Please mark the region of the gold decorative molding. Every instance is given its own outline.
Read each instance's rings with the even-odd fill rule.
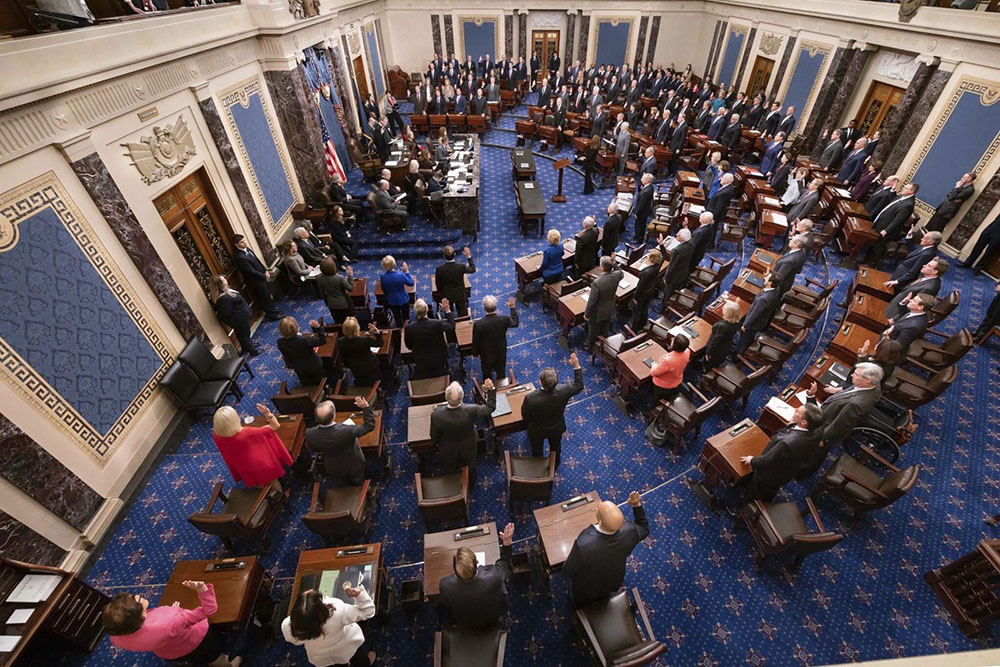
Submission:
[[[771,56],[776,54],[780,48],[784,39],[784,35],[766,32],[761,35],[759,46],[760,52],[765,55]]]
[[[613,27],[616,27],[622,23],[626,23],[629,27],[626,44],[626,61],[631,50],[634,36],[634,18],[628,17],[595,17],[592,22],[591,31],[590,44],[592,45],[593,53],[592,59],[589,65],[595,64],[598,47],[599,26],[603,24],[609,24]]]
[[[466,55],[464,39],[464,24],[470,22],[479,27],[486,23],[493,23],[494,27],[494,53],[491,60],[495,60],[501,52],[500,42],[501,16],[478,15],[476,16],[459,16],[455,19],[458,24],[458,28],[459,49],[463,62]]]
[[[735,36],[744,35],[748,34],[748,26],[730,24],[729,29],[731,36]]]
[[[152,127],[152,136],[140,136],[138,143],[124,142],[119,144],[127,149],[125,155],[132,160],[131,164],[140,172],[142,181],[148,185],[176,175],[181,172],[191,157],[197,154],[193,137],[183,118],[180,114],[175,123],[171,125]]]

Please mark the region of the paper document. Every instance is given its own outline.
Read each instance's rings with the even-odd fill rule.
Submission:
[[[791,406],[777,397],[771,397],[765,406],[777,414],[783,421],[792,421],[796,409]]]
[[[13,651],[19,642],[21,635],[0,635],[0,653],[9,653]]]
[[[26,574],[6,599],[6,603],[21,603],[32,604],[47,600],[49,596],[56,588],[62,580],[61,575],[41,574]]]
[[[534,184],[530,182],[525,182],[524,184],[524,188],[527,189],[534,189]]]
[[[579,294],[579,296],[583,301],[587,302],[589,298],[589,294],[590,292],[589,287],[587,290],[583,291]]]
[[[808,394],[806,390],[803,390],[796,393],[795,396],[801,403],[805,404],[808,398]]]
[[[345,425],[352,426],[356,425],[356,424],[351,418],[346,418],[343,422],[339,422]]]
[[[480,565],[489,564],[485,562],[486,556],[485,552],[474,552],[477,561]]]
[[[16,609],[7,620],[5,624],[11,625],[26,624],[34,611],[34,608],[29,608],[27,609]]]
[[[340,573],[339,570],[327,570],[322,573],[319,584],[316,589],[326,597],[335,597],[336,593],[336,584]]]
[[[705,210],[704,206],[700,205],[693,204],[688,207],[688,213],[693,214],[700,215]]]
[[[379,350],[380,352],[381,346],[379,345],[372,345],[374,346],[370,346],[370,351],[371,350],[373,354],[378,354]]]
[[[774,213],[772,216],[773,222],[778,225],[787,227],[788,223],[787,218],[785,215]]]
[[[318,267],[314,267],[309,273],[307,277],[310,278],[316,277],[320,275],[321,271]]]

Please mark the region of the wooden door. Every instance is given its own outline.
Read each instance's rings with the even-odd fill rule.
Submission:
[[[362,55],[353,59],[353,66],[355,78],[362,100],[366,100],[370,94],[366,78]]]
[[[905,90],[901,88],[880,82],[874,81],[871,85],[863,103],[860,108],[855,118],[856,124],[862,135],[869,136],[878,130],[883,129],[893,116],[901,100]]]
[[[199,169],[156,199],[154,203],[164,223],[205,293],[209,295],[209,281],[213,275],[224,275],[233,289],[242,289],[243,281],[232,258],[234,248],[232,227],[221,211],[214,193],[203,169]],[[249,301],[250,295],[244,292],[244,296]]]
[[[767,87],[771,77],[775,61],[761,56],[757,56],[755,61],[746,91],[746,97],[751,105],[753,97],[758,93],[766,95]]]
[[[540,73],[544,76],[548,76],[549,73],[547,67],[549,59],[553,53],[559,55],[559,43],[560,31],[537,31],[532,31],[532,50],[539,55],[540,63]]]

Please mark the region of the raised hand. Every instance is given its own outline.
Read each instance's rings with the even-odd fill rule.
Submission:
[[[502,542],[505,546],[510,546],[512,542],[512,539],[514,531],[514,523],[508,523],[500,535]]]
[[[357,396],[354,402],[357,407],[364,409],[370,406],[365,398],[361,396]]]
[[[463,248],[463,253],[466,258],[471,258],[471,252],[470,248],[467,246]]]
[[[260,414],[266,417],[270,417],[272,413],[268,407],[262,403],[257,403],[256,406],[257,409]]]
[[[574,370],[581,368],[577,354],[575,352],[570,355],[569,361]]]
[[[440,304],[441,302],[441,307],[443,311],[447,313],[450,312],[450,301],[446,298],[442,298]]]
[[[487,378],[484,382],[482,386],[482,387],[488,391],[491,391],[495,389],[494,384],[492,380],[492,378]]]
[[[203,581],[193,581],[187,580],[183,582],[182,581],[182,585],[199,593],[207,592],[207,584]]]
[[[510,297],[507,302],[507,306],[511,309],[515,308],[516,304],[516,301],[514,297]]]
[[[309,326],[313,328],[319,328],[320,326],[319,322],[317,320],[313,319],[309,321]]]
[[[627,499],[627,503],[633,508],[638,507],[642,505],[642,500],[640,494],[636,491],[632,491]]]
[[[409,268],[407,262],[404,261],[402,264],[402,269],[404,273],[409,273]]]

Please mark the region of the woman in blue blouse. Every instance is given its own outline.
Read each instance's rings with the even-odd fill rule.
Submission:
[[[563,249],[560,242],[561,238],[559,231],[555,229],[551,229],[547,234],[547,238],[549,245],[543,250],[543,260],[541,265],[541,269],[544,283],[549,284],[559,282],[563,277],[564,270],[563,257]]]
[[[414,281],[409,272],[407,262],[402,262],[402,271],[397,271],[395,259],[391,255],[387,255],[381,260],[381,265],[384,271],[379,277],[381,287],[390,310],[393,315],[394,322],[396,327],[402,327],[409,317],[409,295],[405,287],[414,285]]]

